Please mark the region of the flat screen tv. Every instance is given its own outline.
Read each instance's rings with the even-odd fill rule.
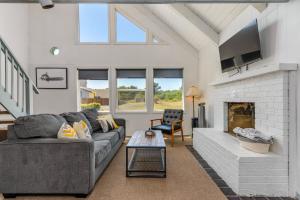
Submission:
[[[221,62],[222,72],[227,72],[240,67],[244,66],[262,59],[261,53],[259,33],[258,30],[257,20],[254,20],[237,33],[221,45],[219,47],[220,58]]]

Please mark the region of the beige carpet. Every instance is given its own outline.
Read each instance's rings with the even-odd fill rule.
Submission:
[[[198,163],[191,153],[186,148],[183,143],[180,142],[178,137],[175,147],[167,147],[167,178],[125,178],[125,146],[124,144],[118,153],[97,183],[92,193],[88,197],[89,200],[225,200],[226,198]],[[61,199],[65,200],[77,198],[69,196],[37,196],[33,197],[29,196],[18,196],[16,200],[57,200]]]

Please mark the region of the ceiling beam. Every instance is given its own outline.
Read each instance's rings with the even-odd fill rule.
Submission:
[[[135,14],[134,10],[139,13],[139,19],[143,21],[147,21],[146,27],[149,26],[148,28],[152,34],[156,35],[157,36],[162,39],[163,39],[164,42],[169,43],[171,44],[175,42],[179,45],[192,53],[198,53],[198,50],[191,44],[186,40],[177,32],[160,18],[160,17],[155,14],[145,5],[139,4],[138,4],[130,6],[126,6],[128,13],[132,13],[133,15]],[[125,10],[124,5],[118,5],[121,6]]]
[[[107,3],[128,4],[153,4],[172,3],[280,3],[289,2],[289,0],[53,0],[53,2],[58,3]],[[38,0],[0,0],[0,3],[38,3]]]
[[[219,34],[214,30],[204,21],[197,15],[183,4],[172,4],[172,7],[181,15],[192,24],[200,31],[203,33],[216,44],[220,43],[219,42]]]

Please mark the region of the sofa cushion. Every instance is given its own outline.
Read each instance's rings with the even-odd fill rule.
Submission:
[[[96,141],[105,140],[109,140],[111,144],[112,148],[113,147],[118,143],[119,139],[119,133],[116,131],[113,131],[105,133],[99,132],[97,132],[92,135],[92,138]]]
[[[89,129],[90,133],[93,133],[93,131],[92,127],[90,123],[87,119],[83,113],[77,112],[69,112],[60,114],[63,118],[64,117],[67,122],[68,122],[72,127],[74,122],[80,122],[82,120],[86,123]]]
[[[101,163],[107,156],[110,152],[112,148],[111,149],[111,144],[109,140],[101,140],[99,141],[95,141],[94,144],[95,161],[95,167],[97,168]]]
[[[98,114],[99,116],[97,109],[93,108],[91,109],[86,109],[82,111],[81,111],[89,121],[93,130],[93,132],[95,132],[101,129],[100,123],[97,120]]]
[[[160,130],[164,133],[171,133],[171,126],[165,125],[159,125],[151,127],[151,129],[156,130]]]
[[[41,114],[37,115],[33,115],[25,116],[17,118],[15,122],[14,129],[15,133],[18,138],[35,138],[39,137],[44,138],[56,138],[59,130],[61,127],[63,123],[67,123],[65,119],[62,117],[58,115],[48,114]]]

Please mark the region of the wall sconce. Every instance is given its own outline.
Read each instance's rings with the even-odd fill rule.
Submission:
[[[55,56],[59,55],[60,51],[61,50],[57,47],[53,47],[50,49],[50,53]]]

